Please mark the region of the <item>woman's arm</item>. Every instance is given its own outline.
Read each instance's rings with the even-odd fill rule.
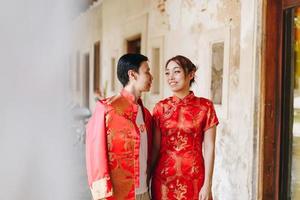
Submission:
[[[156,164],[157,159],[159,154],[161,141],[161,133],[160,128],[156,125],[154,125],[153,143],[152,153],[151,168],[151,173],[152,173]]]
[[[205,131],[204,136],[204,156],[205,174],[205,178],[203,186],[199,194],[199,199],[202,200],[207,200],[211,199],[211,194],[212,178],[214,165],[215,151],[215,144],[216,130],[216,126],[214,126]]]

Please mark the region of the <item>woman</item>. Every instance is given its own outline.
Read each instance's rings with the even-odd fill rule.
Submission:
[[[195,73],[197,69],[195,65],[187,58],[179,55],[172,58],[167,61],[165,69],[166,78],[170,88],[172,90],[173,96],[165,99],[157,103],[153,111],[153,115],[155,122],[154,147],[153,154],[153,164],[154,168],[152,180],[152,196],[154,200],[191,200],[195,199],[206,200],[211,200],[211,188],[214,163],[214,156],[216,127],[218,120],[212,102],[207,99],[194,96],[194,92],[190,91],[190,87],[194,81]],[[204,148],[202,154],[202,146]]]

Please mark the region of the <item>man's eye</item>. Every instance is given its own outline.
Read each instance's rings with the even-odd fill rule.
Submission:
[[[165,72],[165,75],[169,75],[169,72]]]

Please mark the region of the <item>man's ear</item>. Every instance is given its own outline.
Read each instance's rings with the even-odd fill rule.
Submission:
[[[129,80],[136,80],[136,75],[134,71],[133,70],[129,70],[128,73]]]

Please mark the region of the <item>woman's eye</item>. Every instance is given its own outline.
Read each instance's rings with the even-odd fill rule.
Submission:
[[[181,72],[179,71],[175,71],[176,74],[177,72],[177,74]]]
[[[169,72],[165,72],[165,75],[168,76],[169,74]]]

